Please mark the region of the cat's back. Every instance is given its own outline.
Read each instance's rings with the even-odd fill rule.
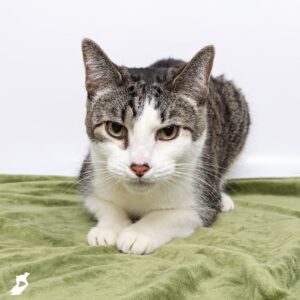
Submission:
[[[131,80],[136,82],[143,81],[149,84],[158,83],[163,83],[171,79],[177,71],[185,65],[185,62],[181,60],[170,58],[166,58],[168,59],[163,59],[159,60],[147,67],[143,68],[128,68]]]
[[[213,76],[210,81],[210,90],[207,101],[208,117],[211,138],[210,143],[211,149],[217,149],[218,160],[221,167],[227,169],[243,148],[249,130],[250,122],[249,110],[248,105],[242,92],[232,81],[227,80],[223,75],[215,78]]]
[[[182,67],[185,63],[184,61],[177,59],[169,58],[165,58],[167,59],[162,59],[157,61],[151,65],[150,66],[150,67],[155,68],[178,68]]]

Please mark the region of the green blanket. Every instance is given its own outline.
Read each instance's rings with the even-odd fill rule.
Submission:
[[[0,183],[0,299],[12,299],[8,292],[16,283],[16,276],[29,271],[29,285],[22,295],[22,299],[151,299],[209,299],[213,300],[252,299],[300,299],[300,179],[239,180],[230,182],[229,189],[236,204],[236,209],[229,213],[220,214],[216,222],[209,228],[201,228],[191,237],[184,239],[177,239],[150,255],[140,256],[120,254],[114,246],[100,247],[88,247],[85,241],[88,230],[95,222],[82,207],[73,178],[37,176],[15,176],[1,175]]]

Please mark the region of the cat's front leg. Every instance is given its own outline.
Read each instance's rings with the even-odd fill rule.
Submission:
[[[89,210],[94,213],[98,221],[97,225],[91,228],[87,236],[87,241],[89,245],[94,246],[110,245],[114,245],[119,234],[124,228],[128,226],[132,223],[128,216],[126,212],[119,207],[114,204],[109,202],[103,201],[94,198],[90,198],[86,200],[86,205]]]
[[[196,228],[202,226],[203,224],[199,215],[196,210],[188,209],[166,209],[164,210],[154,211],[146,215],[137,222],[122,230],[117,239],[117,246],[120,251],[124,253],[141,254],[147,254],[152,252],[159,247],[177,237],[185,237],[189,236],[194,232]]]

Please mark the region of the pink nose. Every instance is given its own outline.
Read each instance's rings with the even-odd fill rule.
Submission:
[[[138,177],[142,177],[150,168],[147,164],[139,165],[140,164],[136,164],[132,163],[130,167],[133,172],[135,172],[135,173]]]

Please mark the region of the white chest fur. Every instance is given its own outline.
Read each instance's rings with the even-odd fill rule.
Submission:
[[[196,206],[195,196],[190,181],[181,179],[170,184],[156,184],[159,185],[149,192],[145,193],[132,193],[122,185],[122,183],[115,185],[111,188],[107,189],[107,183],[102,182],[100,178],[94,178],[94,196],[92,201],[98,202],[99,201],[104,201],[111,202],[120,207],[131,215],[138,216],[142,216],[151,211],[163,209],[191,208]]]

